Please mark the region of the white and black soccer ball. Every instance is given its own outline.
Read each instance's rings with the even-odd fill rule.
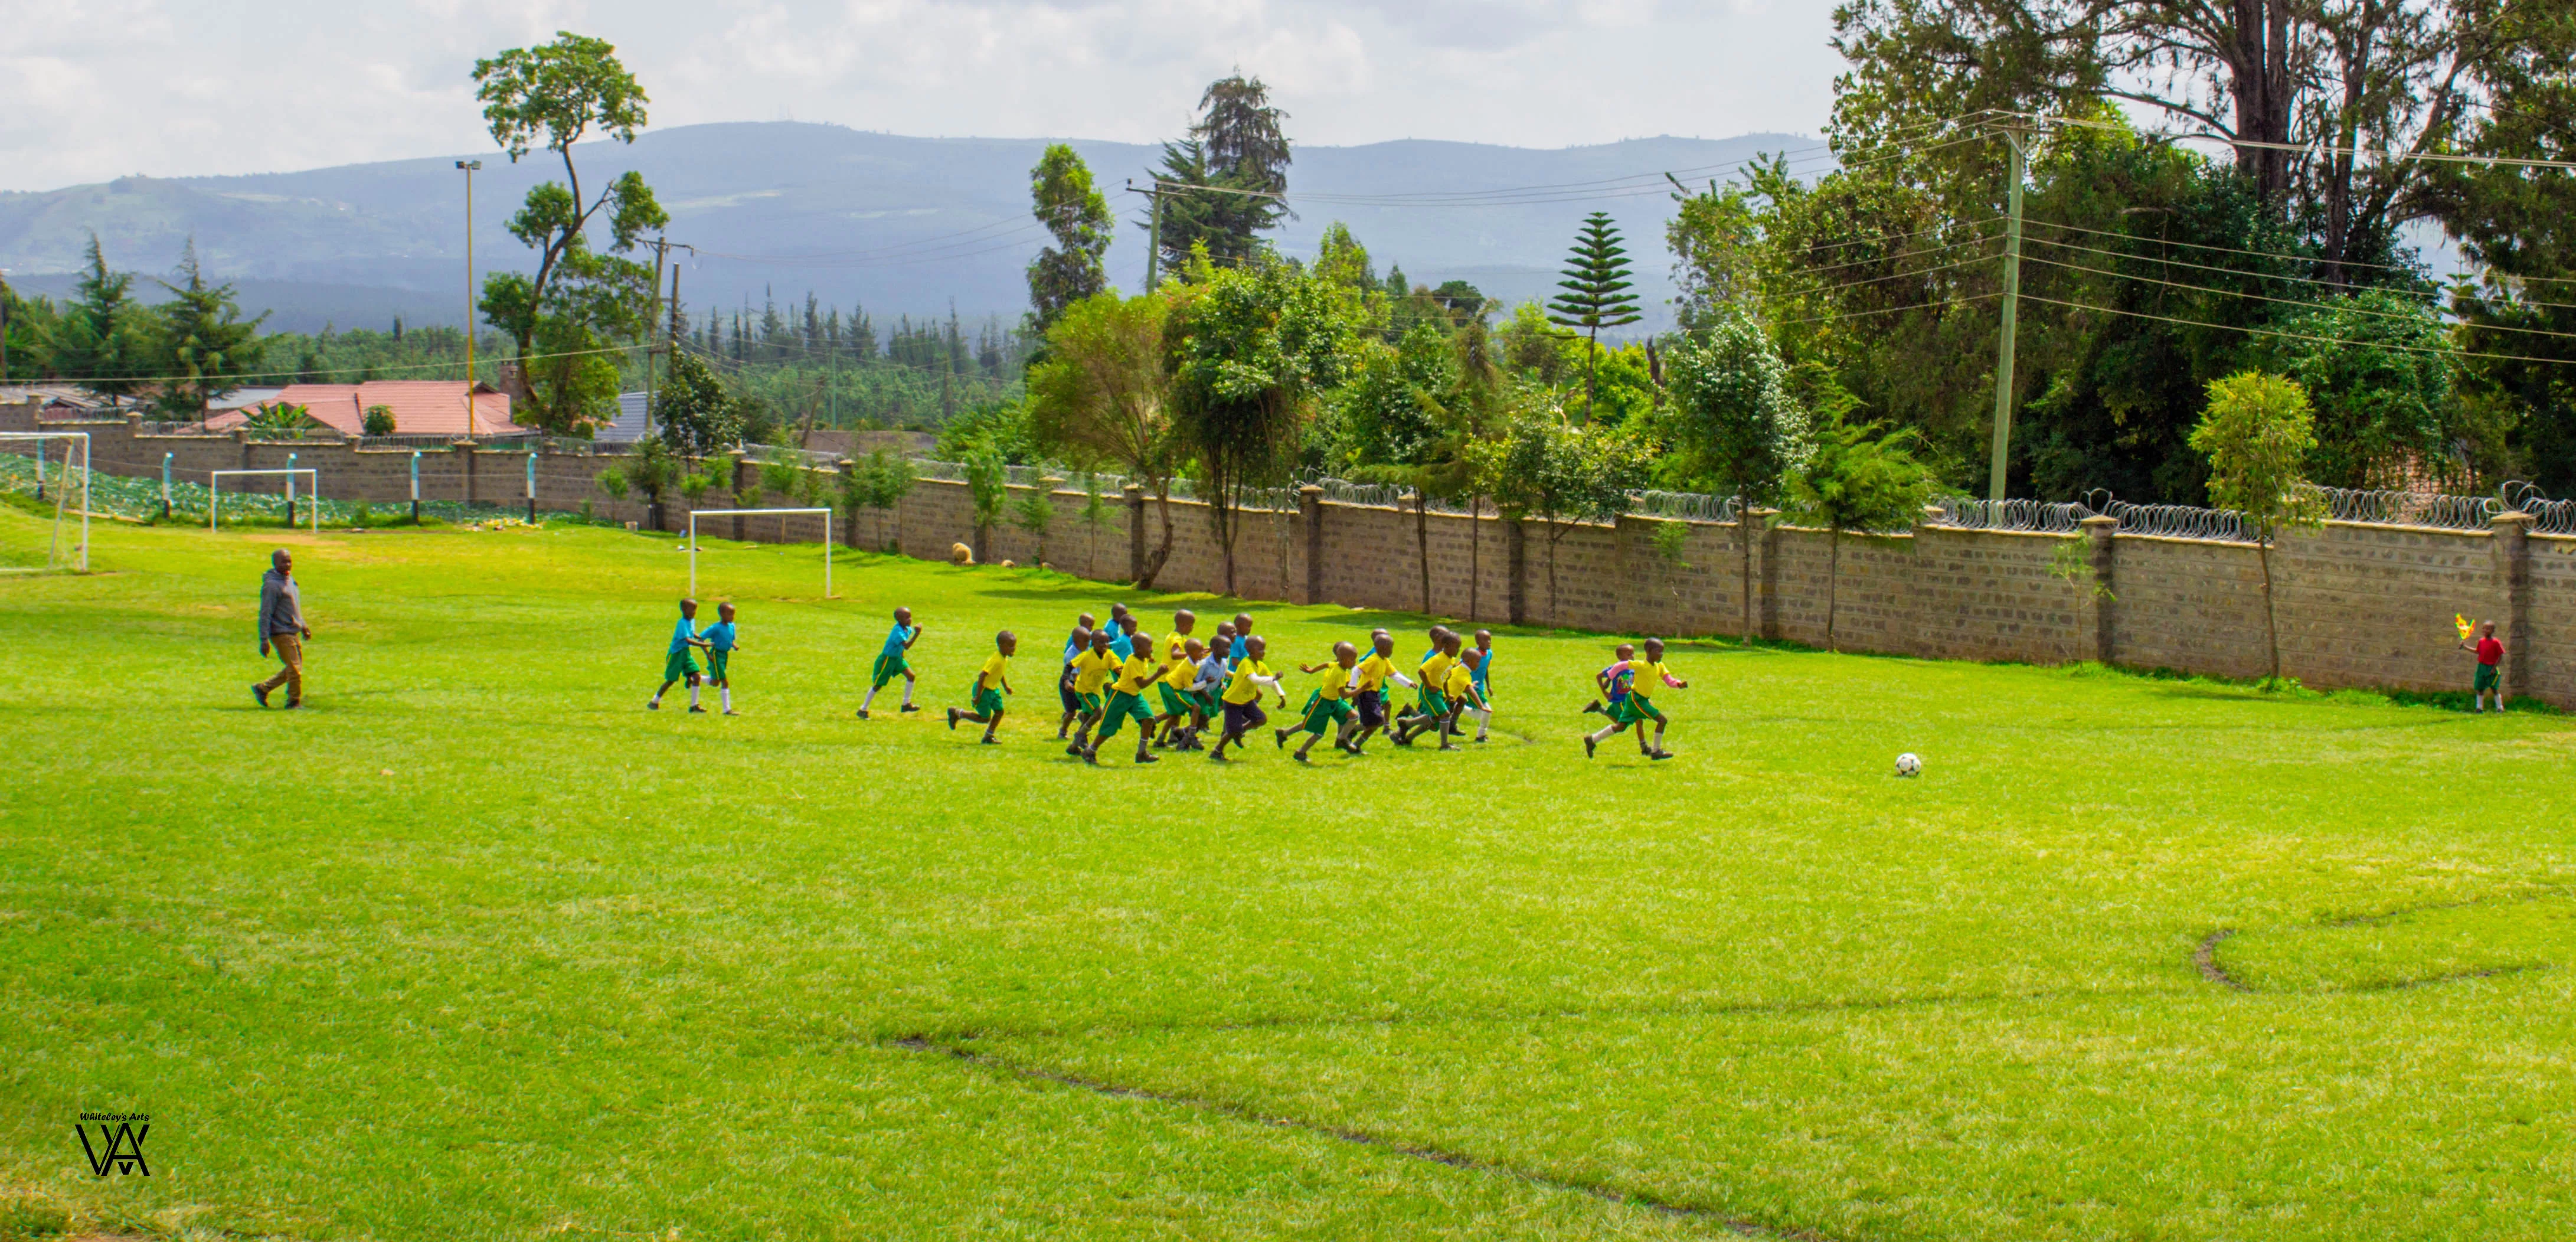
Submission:
[[[1911,752],[1899,754],[1895,762],[1895,770],[1897,777],[1910,778],[1919,775],[1922,769],[1922,763],[1919,757]]]

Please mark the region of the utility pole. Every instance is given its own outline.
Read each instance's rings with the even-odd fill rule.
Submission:
[[[676,358],[676,336],[674,322],[679,312],[678,292],[679,272],[677,264],[667,264],[667,255],[671,249],[687,250],[694,256],[694,247],[685,244],[668,242],[666,238],[658,237],[647,244],[656,251],[653,306],[648,322],[647,354],[645,361],[646,404],[645,429],[648,436],[652,428],[652,403],[654,392],[654,355],[661,350],[651,344],[651,334],[663,335],[667,347]],[[666,264],[669,268],[671,315],[664,316],[661,309],[662,277]]]
[[[2023,218],[2023,191],[2028,135],[2018,129],[2002,130],[2010,148],[2007,191],[2008,222],[2003,259],[2001,319],[1988,499],[1998,501],[2005,499],[2009,450],[2014,406],[2015,345]]]
[[[6,279],[7,269],[0,269],[0,384],[5,384],[8,376],[8,364],[9,293]]]
[[[1139,190],[1129,181],[1126,187],[1129,191],[1147,195],[1149,199],[1149,242],[1144,284],[1145,292],[1150,294],[1156,287],[1158,270],[1160,210],[1163,185],[1158,176],[1150,190]]]
[[[465,322],[466,383],[465,398],[469,440],[476,433],[476,411],[474,347],[475,343],[475,276],[473,252],[472,175],[483,167],[480,160],[456,160],[455,167],[465,173],[466,273],[467,315]]]

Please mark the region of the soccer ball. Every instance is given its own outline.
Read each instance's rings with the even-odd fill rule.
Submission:
[[[1895,766],[1896,774],[1901,777],[1913,777],[1919,775],[1922,767],[1921,761],[1917,755],[1909,752],[1901,754],[1897,757]]]

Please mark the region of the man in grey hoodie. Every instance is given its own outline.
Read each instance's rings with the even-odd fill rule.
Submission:
[[[252,687],[253,695],[264,708],[270,692],[282,686],[287,690],[286,709],[300,708],[302,695],[302,642],[312,636],[301,615],[298,587],[291,575],[292,554],[282,546],[272,553],[272,568],[263,576],[258,623],[261,655],[266,657],[273,647],[283,666],[275,676]]]

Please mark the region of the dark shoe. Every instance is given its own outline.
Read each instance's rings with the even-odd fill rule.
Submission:
[[[1601,703],[1596,700],[1584,707],[1579,714],[1605,714]]]
[[[922,710],[918,705],[910,703],[906,703],[901,706],[900,711],[904,713],[918,712]]]
[[[1160,762],[1159,758],[1148,753],[1140,753],[1135,756],[1135,764],[1150,764]]]
[[[1068,745],[1065,753],[1070,756],[1078,757],[1082,755],[1084,749],[1081,743],[1077,741]]]
[[[1292,753],[1290,757],[1295,761],[1304,764],[1310,764],[1311,760],[1306,752],[1302,751]]]
[[[1274,748],[1284,748],[1284,742],[1285,738],[1288,734],[1288,730],[1282,728],[1274,730]]]
[[[734,717],[740,714],[732,709],[727,709],[722,712],[723,716]]]
[[[1226,761],[1221,750],[1208,751],[1208,759],[1213,762],[1217,762],[1222,763]]]
[[[957,709],[951,708],[947,710],[947,723],[949,728],[953,731],[955,730],[958,722],[958,713]]]
[[[1462,750],[1462,748],[1453,744],[1444,743],[1436,749],[1440,751],[1445,752],[1454,752]]]
[[[282,710],[293,710],[302,707],[300,700],[291,700],[284,704]]]
[[[857,710],[855,714],[858,719],[865,720],[870,719],[870,713],[868,709],[863,708]]]
[[[1587,759],[1594,758],[1597,744],[1588,734],[1583,739],[1586,751]]]
[[[660,700],[657,698],[648,701],[646,705],[647,710],[658,711],[661,705]]]
[[[1658,749],[1649,753],[1648,758],[1655,760],[1666,760],[1675,757],[1672,751]]]
[[[1083,758],[1086,763],[1094,766],[1098,765],[1096,749],[1086,747],[1081,753]]]
[[[988,734],[980,739],[980,744],[991,745],[998,744],[997,738]]]
[[[694,714],[706,714],[706,709],[698,705],[693,705],[688,708],[688,712]]]
[[[268,689],[263,685],[255,683],[250,689],[259,704],[264,708],[268,706]]]

